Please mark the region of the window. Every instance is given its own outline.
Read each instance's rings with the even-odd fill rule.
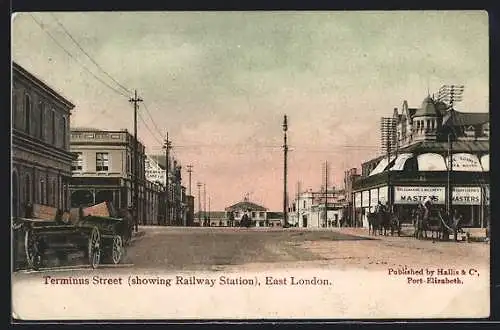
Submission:
[[[126,165],[127,173],[130,174],[131,172],[131,158],[130,154],[127,153],[127,161]]]
[[[66,132],[67,126],[66,117],[63,117],[61,123],[61,129],[62,143],[61,143],[63,148],[66,149],[67,145],[66,144]]]
[[[41,102],[39,102],[39,111],[40,119],[39,126],[40,138],[43,140],[45,136],[45,132],[44,128],[45,128],[44,122],[45,118],[44,114],[45,110],[44,104]]]
[[[262,219],[265,215],[265,213],[264,212],[260,212],[259,215]]]
[[[77,155],[77,159],[72,162],[72,171],[82,171],[83,169],[83,156],[81,152],[78,152]]]
[[[109,162],[108,153],[96,153],[96,171],[108,171],[109,169]]]
[[[51,125],[52,137],[51,135],[52,141],[51,139],[52,144],[55,144],[56,142],[56,116],[55,111],[56,110],[52,109],[51,114]]]
[[[52,186],[51,190],[52,192],[50,197],[51,201],[50,200],[52,206],[56,206],[57,197],[56,186],[56,181],[54,180],[52,180],[51,185]]]
[[[25,122],[26,132],[29,134],[31,130],[31,101],[29,95],[28,96],[26,93],[24,102],[25,118]]]
[[[306,201],[303,201],[303,207],[305,210],[306,206]]]
[[[46,204],[46,185],[44,180],[41,180],[40,183],[40,196],[39,200],[41,204]]]
[[[254,211],[250,214],[252,214],[252,218],[255,218],[256,216],[256,212]]]
[[[17,105],[17,93],[15,89],[13,87],[12,102],[12,114],[13,126],[17,128],[17,117],[18,119],[17,110],[18,112]]]

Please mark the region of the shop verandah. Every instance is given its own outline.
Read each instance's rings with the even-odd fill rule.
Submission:
[[[412,212],[427,196],[432,199],[434,205],[444,211],[448,211],[447,197],[448,193],[448,174],[444,172],[421,171],[417,173],[407,172],[386,171],[375,175],[363,178],[357,181],[354,187],[354,194],[353,216],[356,226],[368,227],[367,216],[369,212],[374,212],[378,203],[389,204],[403,223],[412,223]],[[490,223],[489,192],[489,172],[454,172],[450,174],[452,196],[450,213],[457,212],[462,218],[460,225],[465,228],[488,228]]]

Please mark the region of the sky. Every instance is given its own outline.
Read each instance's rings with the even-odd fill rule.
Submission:
[[[273,211],[282,211],[283,191],[283,115],[288,115],[288,190],[292,199],[300,180],[301,190],[318,189],[324,184],[323,165],[326,160],[329,165],[329,186],[343,187],[343,172],[380,154],[380,117],[389,116],[407,100],[410,107],[419,107],[428,93],[436,93],[443,84],[464,84],[463,102],[456,105],[457,110],[471,112],[489,112],[489,78],[488,17],[486,11],[279,12],[92,12],[16,13],[12,20],[12,59],[76,105],[71,116],[71,127],[91,127],[101,129],[128,129],[133,133],[133,107],[129,100],[135,89],[143,101],[139,106],[138,136],[151,154],[163,153],[161,146],[167,131],[172,142],[172,152],[181,164],[184,186],[189,187],[186,165],[193,165],[192,192],[197,198],[196,182],[204,183],[212,211],[220,210],[243,199],[247,193],[251,200]]]

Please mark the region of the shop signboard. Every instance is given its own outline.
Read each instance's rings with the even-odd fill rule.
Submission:
[[[358,193],[355,193],[354,204],[355,202],[355,208],[361,208],[361,192],[356,192]]]
[[[363,208],[368,207],[369,207],[369,201],[370,203],[369,195],[369,191],[367,190],[362,192],[362,206]]]
[[[453,171],[463,171],[482,172],[483,170],[479,159],[476,155],[465,153],[458,153],[452,155],[453,163]],[[449,164],[449,159],[446,157],[446,164]]]
[[[481,187],[452,187],[452,203],[455,205],[481,205]]]
[[[394,204],[418,204],[425,200],[428,196],[434,204],[445,204],[445,187],[441,187],[409,186],[394,186]]]

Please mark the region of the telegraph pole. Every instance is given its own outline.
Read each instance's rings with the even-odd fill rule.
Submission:
[[[192,171],[193,165],[187,165],[187,171],[189,175],[189,195],[193,194],[192,193],[191,186],[191,177],[193,170]]]
[[[139,204],[139,192],[138,194],[139,186],[138,182],[139,178],[139,160],[138,149],[137,126],[137,119],[138,103],[144,101],[137,96],[137,89],[134,92],[134,97],[129,99],[129,103],[133,103],[134,107],[134,146],[133,150],[134,154],[133,158],[134,160],[134,172],[133,170],[134,176],[134,203],[133,201],[134,207],[133,206],[134,213],[135,231],[138,232],[138,222],[139,214],[138,210]]]
[[[301,195],[300,189],[301,191],[300,181],[298,181],[297,184],[297,227],[300,227],[300,193]]]
[[[163,147],[166,151],[165,158],[166,156],[165,162],[166,166],[166,185],[165,189],[166,195],[166,215],[165,222],[166,220],[166,225],[170,225],[170,187],[169,183],[170,169],[170,151],[172,147],[172,143],[169,139],[169,135],[167,131],[166,135],[166,139],[164,141],[164,145]]]
[[[454,109],[453,108],[455,103],[462,101],[462,98],[464,90],[464,85],[444,85],[439,89],[438,96],[438,100],[449,104],[450,118],[451,124],[448,124],[448,163],[447,192],[448,190],[447,199],[447,208],[448,216],[451,217],[453,216],[452,185],[453,159],[452,155],[453,153],[453,138],[452,134],[454,133],[453,119],[454,121],[453,113]]]
[[[210,225],[210,221],[211,207],[211,199],[209,195],[208,200],[208,222]]]
[[[328,161],[325,161],[325,188],[324,203],[325,211],[325,227],[329,226],[328,225],[327,218],[327,214],[328,196]]]
[[[287,115],[284,115],[284,118],[282,126],[284,135],[284,143],[283,147],[284,155],[284,177],[283,184],[284,182],[283,197],[283,208],[284,220],[283,227],[286,228],[288,227],[288,220],[287,199],[287,155],[288,151],[287,138],[287,132],[288,128]]]
[[[201,188],[203,184],[199,182],[197,183],[198,191],[198,218],[200,226],[201,226]]]
[[[206,185],[204,182],[203,187],[203,191],[204,189],[203,196],[204,194],[203,199],[203,217],[204,221],[205,221],[207,217],[206,210]]]

